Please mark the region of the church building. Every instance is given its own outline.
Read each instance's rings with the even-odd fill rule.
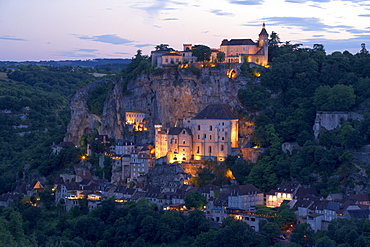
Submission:
[[[191,162],[203,160],[223,161],[227,156],[232,154],[232,148],[238,148],[238,118],[232,113],[227,105],[221,104],[211,104],[204,109],[191,119],[189,125],[184,127],[173,127],[163,130],[161,125],[156,125],[155,146],[156,159],[167,157],[168,163],[181,162]]]

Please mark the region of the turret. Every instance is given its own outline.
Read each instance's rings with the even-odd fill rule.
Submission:
[[[261,47],[268,46],[268,34],[265,28],[265,23],[263,23],[261,33],[260,31],[259,38],[259,46]]]

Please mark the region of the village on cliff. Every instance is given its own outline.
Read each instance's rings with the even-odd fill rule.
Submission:
[[[148,124],[149,113],[144,109],[134,109],[126,110],[122,125],[136,138],[118,139],[114,145],[110,145],[110,135],[98,135],[95,141],[101,145],[109,145],[109,151],[101,156],[99,164],[104,168],[104,155],[112,159],[111,179],[100,179],[93,176],[88,168],[86,158],[92,155],[93,149],[88,142],[86,146],[86,154],[81,157],[81,166],[75,170],[75,174],[62,174],[53,185],[43,185],[43,181],[35,181],[31,184],[22,183],[18,185],[14,192],[0,195],[0,206],[9,206],[14,198],[19,195],[32,197],[47,188],[53,191],[55,198],[55,204],[61,204],[68,210],[79,205],[81,199],[86,198],[90,210],[100,206],[102,201],[114,197],[117,203],[146,199],[156,204],[159,210],[173,210],[187,213],[189,209],[185,205],[185,199],[187,195],[198,192],[206,198],[207,202],[203,209],[207,218],[214,222],[221,222],[230,216],[248,223],[255,231],[259,231],[259,222],[274,216],[256,214],[256,206],[263,205],[273,209],[285,204],[296,211],[297,223],[307,222],[314,230],[326,230],[331,220],[339,218],[369,218],[370,197],[366,194],[353,195],[346,197],[341,194],[330,194],[325,198],[320,197],[316,189],[303,186],[298,182],[292,181],[277,185],[275,189],[264,194],[255,184],[238,185],[230,169],[225,175],[232,181],[231,185],[198,187],[192,185],[191,180],[196,174],[197,169],[207,163],[216,163],[225,161],[228,156],[238,156],[252,163],[256,162],[263,149],[258,147],[246,147],[241,143],[239,132],[240,126],[237,114],[223,102],[208,105],[190,118],[186,117],[170,126],[164,126],[160,123]],[[212,49],[211,60],[216,60],[218,51],[224,52],[226,63],[238,63],[249,62],[259,66],[268,66],[268,35],[264,23],[257,42],[247,39],[239,39],[223,40],[219,49]],[[152,51],[152,65],[161,68],[181,64],[196,63],[196,59],[192,54],[192,44],[183,44],[183,51]],[[313,128],[316,138],[323,127],[328,130],[336,128],[342,120],[364,118],[360,115],[352,113],[317,113]],[[77,144],[66,141],[52,146],[53,153],[57,154],[62,150]],[[137,136],[148,131],[154,132],[154,140],[144,144]],[[282,151],[289,153],[299,148],[298,143],[283,143]]]

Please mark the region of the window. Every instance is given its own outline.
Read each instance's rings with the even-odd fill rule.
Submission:
[[[187,141],[183,140],[183,144],[186,144],[186,142]]]
[[[223,137],[220,139],[224,140],[224,137]]]
[[[204,134],[203,137],[203,139],[206,139],[206,134]]]
[[[200,135],[198,135],[198,141],[200,139]]]
[[[197,153],[201,152],[200,151],[200,146],[197,146]]]
[[[212,135],[210,135],[210,140],[212,140]]]
[[[222,126],[224,126],[224,122],[222,122]]]
[[[177,144],[177,139],[174,139],[174,143]]]
[[[212,153],[212,146],[209,146],[209,153]]]
[[[221,151],[224,151],[224,145],[221,145]]]
[[[200,125],[197,126],[198,130],[200,130]]]
[[[212,125],[210,125],[209,128],[210,131],[212,131]]]

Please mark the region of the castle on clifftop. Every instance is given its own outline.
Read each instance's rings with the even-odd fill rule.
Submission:
[[[221,43],[220,48],[212,49],[211,62],[217,62],[217,53],[222,52],[225,54],[225,60],[222,62],[229,63],[239,63],[248,62],[257,64],[263,66],[268,66],[268,34],[265,28],[265,23],[263,23],[261,31],[259,35],[258,42],[255,42],[251,39],[229,39],[231,40],[224,39]],[[196,57],[193,56],[192,51],[192,44],[183,44],[183,51],[156,50],[151,52],[153,66],[160,67],[179,64],[190,64],[196,62]]]

